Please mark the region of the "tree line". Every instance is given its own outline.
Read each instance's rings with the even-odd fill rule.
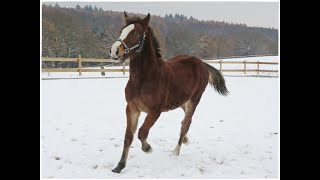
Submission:
[[[203,58],[216,58],[230,56],[245,56],[249,55],[278,54],[278,30],[273,28],[249,27],[244,24],[210,20],[210,21],[199,20],[191,16],[189,18],[181,14],[167,14],[163,17],[157,16],[151,16],[150,26],[153,28],[154,32],[160,43],[163,57],[167,59],[180,54],[187,54]],[[105,11],[101,8],[89,6],[80,7],[79,5],[73,8],[62,8],[57,4],[53,6],[42,4],[42,57],[76,57],[80,55],[84,58],[109,58],[109,49],[119,36],[119,31],[124,24],[123,12],[110,11],[110,10]],[[58,62],[44,64],[48,67],[56,66],[63,67],[72,67],[77,65],[74,63]],[[129,15],[136,15],[142,17],[146,15],[129,13]]]

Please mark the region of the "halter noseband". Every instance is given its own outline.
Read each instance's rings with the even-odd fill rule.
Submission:
[[[135,45],[129,48],[122,39],[118,39],[117,41],[119,41],[124,45],[125,49],[123,57],[124,57],[132,50],[138,47],[140,48],[137,50],[136,49],[136,53],[138,53],[142,50],[144,43],[146,34],[145,31],[142,38],[143,39],[139,41],[138,44]],[[122,59],[125,59],[120,62],[122,62],[126,59],[124,58]]]

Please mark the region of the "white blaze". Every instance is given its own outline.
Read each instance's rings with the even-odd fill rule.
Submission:
[[[132,24],[123,29],[121,34],[119,38],[119,39],[124,40],[127,36],[134,28],[134,24]],[[116,57],[116,53],[117,49],[121,44],[121,42],[119,41],[117,41],[112,45],[111,50],[111,55],[114,57]]]

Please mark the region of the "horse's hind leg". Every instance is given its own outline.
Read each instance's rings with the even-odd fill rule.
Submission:
[[[185,111],[185,116],[182,122],[180,123],[182,124],[180,132],[180,137],[177,145],[173,152],[174,155],[178,155],[180,154],[180,150],[182,143],[188,143],[187,133],[189,129],[192,119],[192,117],[196,108],[197,104],[198,105],[200,98],[194,101],[192,100],[187,101],[183,106],[180,107]]]
[[[187,135],[188,134],[186,134],[182,141],[182,143],[186,144],[190,143],[189,142]],[[186,103],[182,105],[181,106],[181,107],[185,113],[186,111]],[[183,120],[181,123],[182,126],[183,122]]]
[[[111,171],[115,173],[120,173],[121,171],[126,165],[129,149],[130,146],[133,140],[133,136],[136,130],[140,113],[136,108],[132,107],[130,108],[128,104],[126,110],[127,121],[127,125],[125,134],[124,145],[122,155],[120,160],[116,168],[115,168]]]

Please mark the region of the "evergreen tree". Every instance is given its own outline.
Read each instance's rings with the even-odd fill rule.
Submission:
[[[60,8],[60,7],[57,2],[54,7],[56,8]]]
[[[95,5],[94,7],[94,11],[97,12],[98,10],[98,9]]]

